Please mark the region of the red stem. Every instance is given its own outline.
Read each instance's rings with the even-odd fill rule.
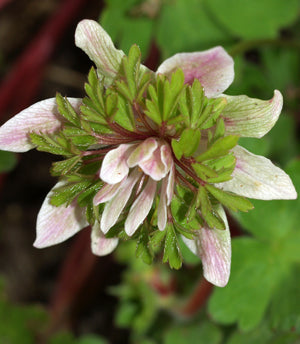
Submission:
[[[97,256],[92,254],[90,246],[90,230],[85,229],[78,234],[73,244],[67,253],[67,255],[60,272],[56,286],[56,290],[52,296],[52,300],[50,304],[50,310],[52,322],[49,331],[55,330],[59,326],[64,325],[64,319],[68,319],[68,314],[79,293],[82,289],[91,273],[97,261]]]
[[[188,316],[192,316],[202,308],[210,295],[213,289],[213,285],[202,277],[191,296],[189,298],[187,302],[181,310],[179,311],[181,315]]]
[[[77,15],[79,11],[89,1],[85,0],[65,0],[44,26],[39,32],[20,57],[2,83],[0,87],[0,116],[11,107],[10,111],[14,112],[18,112],[30,104],[39,87],[44,70],[60,38],[61,39],[64,32]]]

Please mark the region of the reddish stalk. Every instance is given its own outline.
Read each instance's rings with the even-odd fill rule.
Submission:
[[[55,331],[59,327],[64,327],[66,319],[68,320],[68,316],[72,306],[76,300],[77,296],[84,286],[94,267],[98,257],[92,254],[90,246],[90,230],[84,229],[77,236],[67,255],[60,272],[56,286],[56,290],[52,296],[52,299],[50,303],[50,310],[52,322],[49,328],[49,332]]]
[[[0,116],[6,111],[18,112],[29,105],[36,94],[42,78],[45,67],[55,49],[58,42],[62,37],[64,32],[77,15],[79,11],[89,1],[85,0],[65,0],[40,31],[20,57],[2,83],[0,87]]]
[[[186,303],[179,311],[180,315],[188,316],[192,316],[197,312],[203,307],[210,295],[213,289],[213,285],[209,282],[203,277],[202,277],[191,296],[189,298]]]

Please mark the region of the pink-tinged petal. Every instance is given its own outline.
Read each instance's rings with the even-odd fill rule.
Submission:
[[[82,49],[96,65],[100,74],[105,76],[105,82],[108,86],[116,76],[120,68],[121,62],[125,52],[116,49],[110,37],[107,33],[96,21],[90,20],[82,20],[78,25],[75,34],[75,42],[76,46]]]
[[[138,171],[138,169],[134,169],[121,186],[118,191],[116,195],[106,204],[102,215],[100,225],[101,223],[101,229],[104,234],[108,232],[111,227],[114,226],[118,219],[127,202],[130,197],[133,188],[141,175],[141,172]]]
[[[238,96],[233,96],[221,95],[227,100],[227,104],[222,114],[223,115],[227,134],[238,135],[245,137],[253,137],[260,138],[270,131],[276,122],[281,112],[283,104],[283,98],[281,93],[275,89],[273,98],[265,101],[253,98],[250,98],[244,95]]]
[[[62,242],[66,240],[88,225],[85,215],[85,209],[78,206],[76,200],[67,207],[63,206],[57,207],[50,204],[50,199],[55,188],[62,186],[60,181],[47,195],[43,203],[37,218],[37,236],[33,246],[38,248],[42,248],[54,245]]]
[[[91,247],[92,253],[98,256],[104,256],[109,254],[117,247],[118,243],[118,238],[105,238],[104,234],[101,232],[99,223],[95,223],[95,224],[92,229],[91,234]]]
[[[267,158],[253,154],[240,146],[236,146],[232,151],[236,158],[236,166],[232,175],[232,179],[226,182],[217,184],[219,185],[217,186],[224,190],[233,192],[246,197],[265,200],[280,199],[297,199],[297,193],[289,176],[284,171],[277,167]]]
[[[228,86],[232,83],[234,76],[233,60],[222,47],[219,46],[202,52],[184,53],[180,53],[173,56],[163,62],[158,68],[157,73],[169,75],[179,68],[183,70],[185,77],[185,83],[192,84],[194,79],[199,79],[205,91],[205,95],[208,97],[214,97],[218,95],[228,88]]]
[[[170,205],[171,202],[173,197],[174,191],[175,173],[175,167],[173,161],[169,173],[167,186],[166,190],[167,200],[167,205]]]
[[[154,198],[156,190],[156,182],[149,178],[145,187],[138,197],[132,205],[129,212],[128,216],[125,222],[125,232],[130,236],[134,234],[137,229],[142,223],[148,214],[151,208]]]
[[[160,196],[160,198],[157,211],[157,224],[160,231],[162,231],[165,229],[167,222],[167,194],[168,182],[169,178],[164,178],[162,182]]]
[[[135,145],[131,144],[122,144],[116,148],[110,151],[104,157],[100,172],[100,178],[105,182],[109,184],[114,184],[118,183],[124,179],[127,175],[129,171],[129,168],[127,164],[127,159]]]
[[[169,171],[171,167],[172,163],[172,158],[170,149],[168,145],[164,144],[158,147],[153,153],[151,157],[147,160],[141,161],[139,164],[140,168],[142,169],[144,173],[148,175],[153,179],[157,181],[158,181],[165,177]]]
[[[231,258],[231,239],[226,215],[222,207],[219,205],[216,210],[222,218],[226,226],[225,230],[205,228],[201,228],[197,233],[193,241],[182,236],[183,240],[193,253],[199,256],[202,261],[203,266],[204,276],[208,281],[217,286],[224,287],[228,282],[230,274]]]
[[[15,152],[25,152],[36,147],[31,142],[29,136],[30,132],[47,132],[52,133],[59,129],[61,125],[59,114],[55,98],[51,98],[39,102],[27,108],[16,115],[6,122],[0,129],[0,149]],[[71,98],[67,98],[75,109],[79,109],[81,103],[81,99]]]
[[[100,204],[100,203],[104,203],[110,200],[115,196],[118,191],[120,187],[121,183],[116,183],[118,184],[107,184],[105,185],[98,191],[93,200],[93,204],[96,206]]]
[[[127,160],[127,163],[129,167],[133,167],[146,160],[150,159],[153,153],[156,149],[158,147],[158,143],[156,139],[154,138],[148,138],[136,147],[129,156]]]

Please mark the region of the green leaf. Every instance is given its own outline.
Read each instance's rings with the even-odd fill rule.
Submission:
[[[200,142],[201,134],[200,130],[196,130],[189,128],[185,128],[181,134],[179,141],[172,139],[171,144],[175,155],[178,160],[180,160],[182,156],[189,157],[196,151],[198,147]]]
[[[208,196],[207,192],[204,187],[200,186],[199,185],[196,204],[197,208],[200,208],[201,212],[201,216],[210,228],[213,228],[225,230],[226,228],[225,224],[224,222],[220,216],[217,211],[215,211]]]
[[[79,167],[79,163],[81,159],[81,157],[79,156],[74,156],[72,157],[61,161],[55,162],[53,163],[50,171],[53,176],[62,176],[68,174],[73,171],[77,169]]]
[[[166,233],[163,260],[164,263],[169,262],[170,267],[176,269],[180,269],[180,268],[182,264],[182,259],[180,251],[180,249],[175,230],[174,229],[173,225],[169,224],[168,223],[165,229]]]
[[[17,159],[15,154],[11,152],[5,151],[1,151],[0,149],[0,171],[1,173],[10,171],[15,167],[17,163]]]
[[[205,99],[204,90],[199,80],[195,79],[192,86],[188,86],[185,90],[185,92],[181,95],[180,100],[180,112],[184,115],[186,122],[187,126],[193,128],[191,129],[196,129],[198,126],[198,121],[204,105]]]
[[[213,186],[209,184],[206,184],[205,187],[217,200],[225,206],[234,211],[240,210],[241,211],[246,212],[254,208],[252,204],[249,200],[244,197],[228,192],[224,191]]]
[[[76,183],[69,183],[65,185],[58,187],[53,190],[53,195],[51,199],[50,203],[55,206],[60,206],[64,204],[69,205],[79,194],[87,189],[92,185],[91,181],[87,180],[83,180],[83,181]]]
[[[273,255],[271,247],[264,243],[251,238],[235,238],[232,243],[232,257],[231,276],[228,285],[224,288],[215,289],[213,294],[209,301],[209,311],[214,320],[221,324],[228,325],[237,322],[240,329],[247,331],[256,327],[262,320],[272,296],[275,287],[280,280],[284,270],[284,266],[280,263],[280,257]]]
[[[230,149],[231,149],[236,146],[237,142],[238,142],[239,136],[229,135],[215,141],[206,151],[198,156],[197,155],[196,161],[201,162],[208,160],[217,158],[228,154]]]
[[[164,81],[163,98],[163,110],[162,117],[164,121],[166,121],[170,118],[171,118],[174,110],[179,100],[180,96],[184,89],[184,74],[182,70],[178,69],[173,73],[172,74],[170,83],[167,79]]]
[[[300,315],[299,311],[300,307],[300,291],[299,287],[300,283],[300,269],[298,264],[286,274],[282,280],[274,294],[270,306],[269,311],[269,315],[268,319],[269,325],[272,330],[283,331],[289,332],[292,331],[300,334]]]
[[[188,4],[186,0],[177,0],[175,1],[166,1],[162,2],[162,7],[157,20],[156,29],[156,37],[159,47],[163,54],[162,58],[165,59],[181,51],[189,52],[192,51],[199,51],[210,48],[215,44],[212,42],[223,42],[228,40],[228,34],[223,28],[216,24],[214,20],[208,12],[206,7],[204,1],[194,0],[188,0]]]
[[[280,29],[293,23],[297,17],[300,5],[298,0],[291,0],[283,3],[281,0],[252,0],[251,2],[247,2],[239,0],[230,0],[225,2],[221,0],[205,0],[205,4],[208,8],[214,20],[229,33],[240,38],[249,39],[276,38]]]
[[[70,103],[67,98],[62,97],[61,94],[57,93],[56,96],[56,101],[58,108],[60,114],[69,122],[77,127],[80,126],[80,119],[78,115]]]
[[[175,324],[176,326],[171,327],[165,332],[164,337],[163,344],[181,344],[185,343],[210,344],[221,344],[223,335],[221,329],[215,325],[207,321],[201,322],[202,323],[179,325]]]
[[[132,103],[137,95],[138,82],[140,69],[141,52],[137,45],[133,45],[130,49],[128,55],[123,57],[122,64],[121,76],[124,76],[125,80],[121,81],[116,81],[116,85],[119,92]]]
[[[48,152],[54,154],[66,156],[66,157],[71,156],[80,152],[61,132],[60,133],[56,135],[52,135],[44,133],[42,134],[30,133],[30,138],[33,144],[37,146],[36,150]]]
[[[153,253],[149,244],[149,232],[146,227],[146,225],[143,225],[139,232],[139,236],[137,241],[136,254],[137,257],[141,257],[142,259],[145,263],[150,265],[153,261]]]

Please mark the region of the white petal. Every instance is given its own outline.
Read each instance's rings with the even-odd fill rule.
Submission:
[[[108,201],[114,197],[118,191],[120,187],[121,183],[116,183],[118,184],[107,184],[105,185],[98,191],[93,200],[93,204],[96,206],[100,204],[100,203],[104,203]]]
[[[127,175],[129,171],[129,168],[127,164],[127,159],[132,150],[136,146],[132,144],[122,144],[115,149],[113,149],[106,154],[103,160],[100,172],[100,178],[105,182],[109,184],[114,184],[118,183],[124,179]]]
[[[168,179],[170,178],[164,178],[162,182],[160,196],[157,213],[157,224],[160,231],[162,231],[165,229],[167,222],[167,197]]]
[[[51,133],[59,129],[62,123],[59,116],[56,116],[59,114],[55,98],[52,98],[38,102],[22,111],[13,117],[0,128],[0,149],[16,152],[25,152],[35,147],[31,142],[29,136],[30,132],[47,132]],[[71,98],[67,98],[75,109],[79,109],[81,103],[81,99]]]
[[[94,254],[98,256],[104,256],[109,254],[117,247],[118,243],[118,238],[106,238],[103,234],[100,229],[100,225],[97,221],[92,229],[91,234],[91,249],[93,253]]]
[[[134,234],[137,229],[142,223],[148,214],[151,208],[155,194],[156,190],[156,182],[150,178],[149,179],[145,187],[133,204],[130,209],[128,216],[125,222],[125,232],[130,236]]]
[[[168,182],[166,191],[167,199],[167,205],[170,205],[171,202],[173,197],[174,191],[175,172],[175,167],[173,161],[170,170],[168,177]]]
[[[72,204],[67,207],[63,206],[57,207],[50,204],[50,198],[54,189],[63,185],[60,181],[47,195],[43,203],[37,218],[37,236],[33,246],[38,248],[42,248],[54,245],[62,242],[66,240],[88,225],[85,215],[85,209],[78,206],[76,200]]]
[[[275,90],[273,98],[266,101],[248,97],[244,95],[238,96],[233,96],[221,95],[226,98],[228,103],[223,111],[222,116],[223,114],[227,134],[239,135],[245,137],[255,137],[259,138],[265,135],[275,124],[281,112],[283,104],[283,98],[281,94],[278,90]]]
[[[101,219],[101,229],[104,234],[108,232],[111,227],[115,225],[131,194],[132,190],[141,174],[138,169],[134,169],[131,173],[127,178],[119,189],[117,193],[105,206]]]
[[[78,25],[75,34],[75,42],[76,46],[82,49],[96,65],[98,69],[98,72],[106,77],[105,81],[108,86],[116,76],[120,68],[121,62],[125,52],[116,49],[110,37],[106,32],[96,21],[90,20],[82,20]]]
[[[228,88],[228,87],[232,82],[234,77],[233,60],[222,47],[219,46],[202,52],[182,53],[177,54],[164,61],[158,68],[157,73],[160,73],[169,75],[180,67],[183,71],[185,76],[185,83],[192,84],[194,79],[199,79],[205,91],[205,95],[208,97],[214,97],[218,95]]]
[[[233,192],[246,197],[265,200],[280,199],[293,199],[297,198],[297,194],[290,178],[284,171],[277,167],[268,159],[262,156],[255,155],[240,146],[237,146],[232,150],[237,160],[235,169],[232,175],[232,179],[226,182],[217,184],[219,185],[217,186],[224,190]]]
[[[157,181],[158,181],[165,177],[168,173],[171,167],[173,161],[172,158],[171,152],[169,146],[165,144],[162,144],[154,151],[152,155],[148,160],[144,160],[139,163],[140,168],[142,169],[144,173],[148,175],[153,179]]]
[[[127,160],[127,163],[129,167],[133,167],[146,160],[150,159],[153,153],[156,149],[158,146],[157,140],[154,138],[148,138],[140,144],[135,148],[130,155]]]
[[[213,284],[220,287],[224,287],[228,282],[230,274],[231,256],[231,239],[226,215],[222,207],[218,206],[216,209],[226,225],[226,230],[202,228],[198,231],[194,240],[190,240],[184,237],[183,240],[193,253],[199,256],[202,261],[204,273],[204,277]]]

